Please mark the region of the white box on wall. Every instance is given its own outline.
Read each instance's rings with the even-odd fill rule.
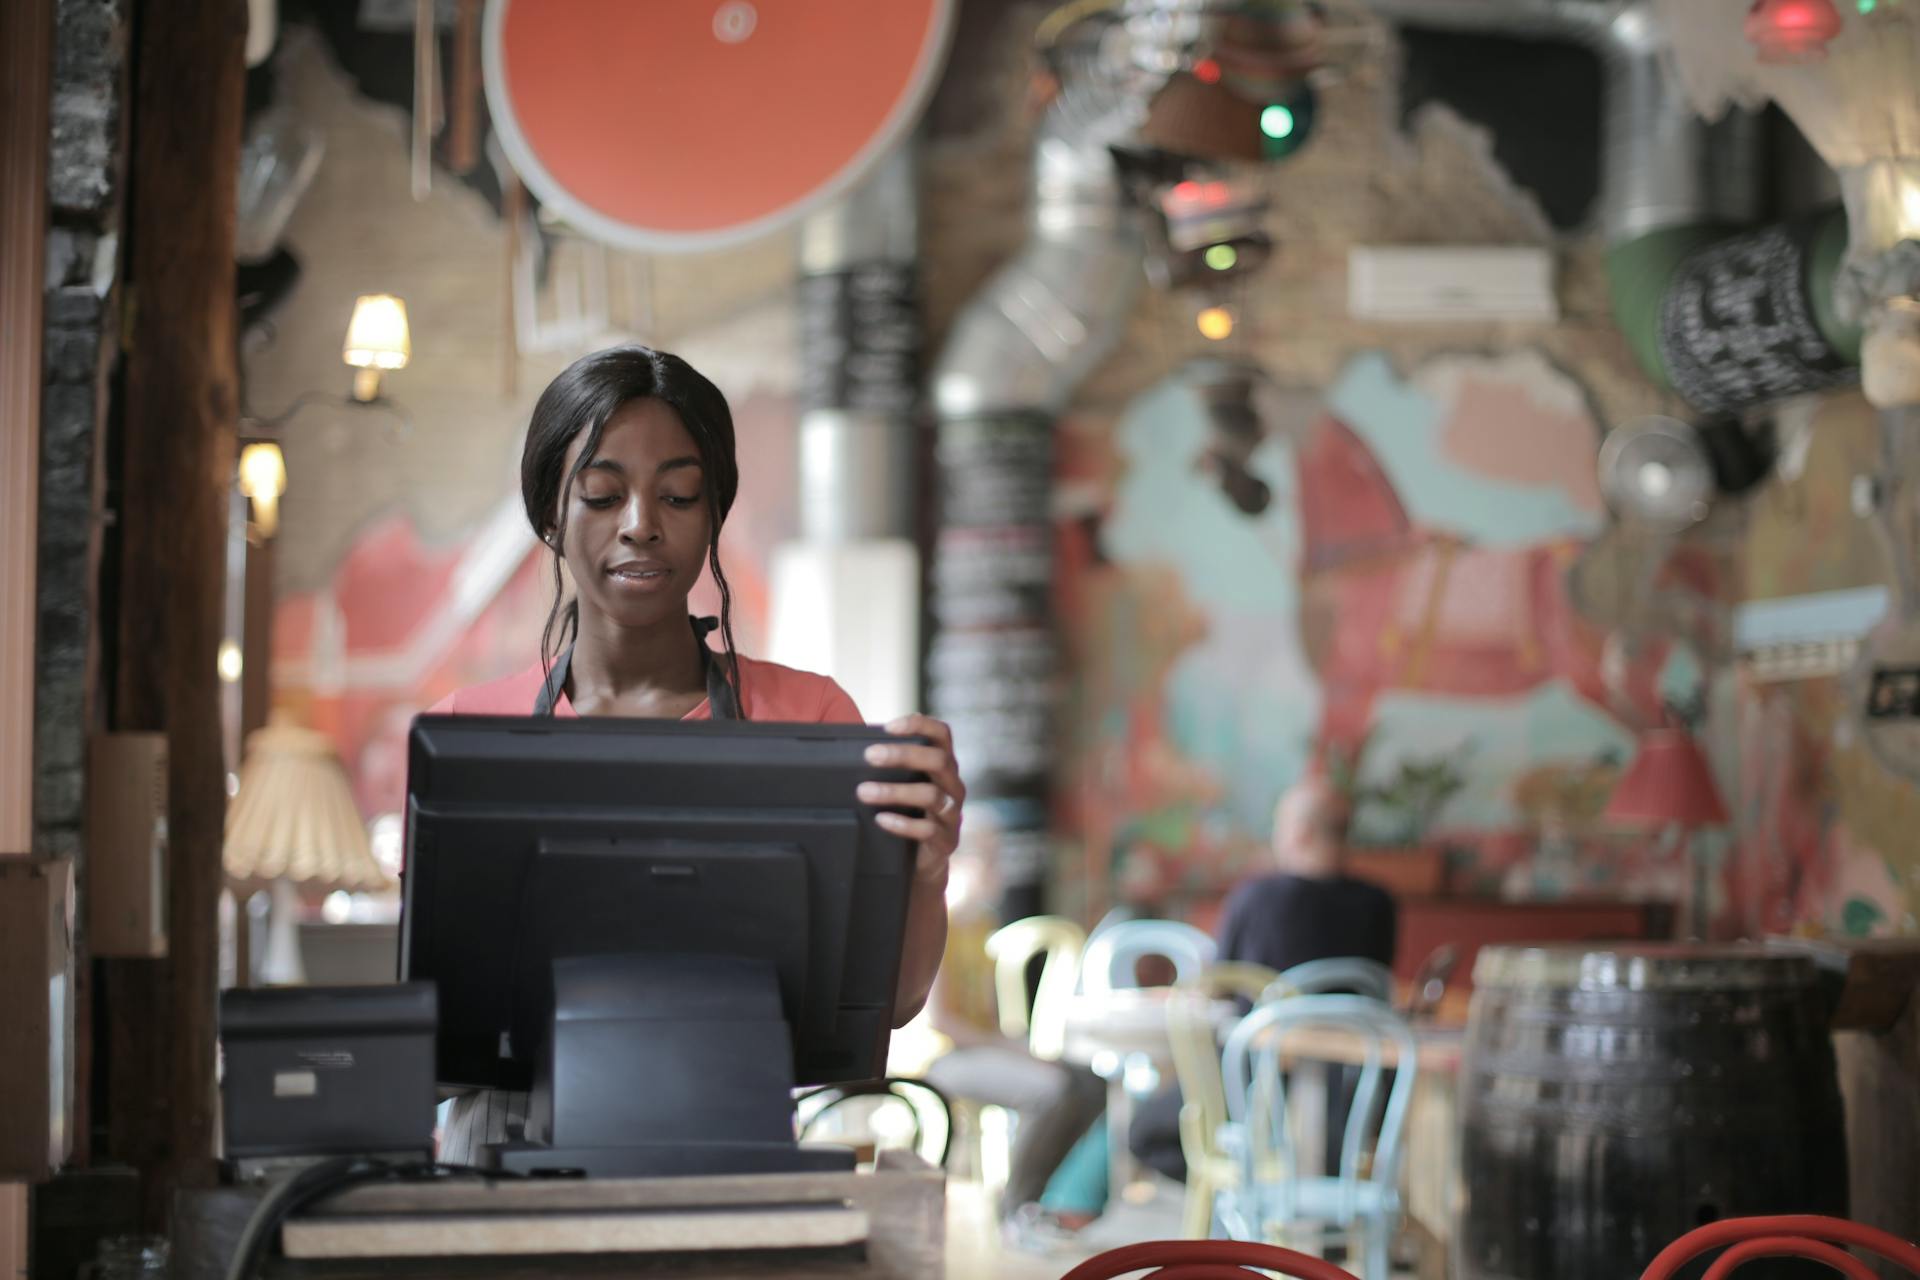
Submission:
[[[162,957],[168,953],[168,742],[163,734],[121,732],[94,735],[90,741],[87,789],[87,832],[89,859],[87,913],[91,954],[104,957]]]
[[[1352,318],[1387,322],[1488,321],[1554,322],[1559,316],[1553,283],[1553,255],[1548,249],[1521,247],[1437,246],[1357,246],[1349,251],[1349,313]]]

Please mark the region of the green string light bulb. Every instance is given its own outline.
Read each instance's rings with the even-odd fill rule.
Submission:
[[[1316,96],[1310,86],[1302,85],[1298,91],[1284,101],[1271,102],[1262,108],[1257,119],[1261,148],[1267,160],[1277,160],[1290,156],[1305,144],[1312,132],[1317,106]]]

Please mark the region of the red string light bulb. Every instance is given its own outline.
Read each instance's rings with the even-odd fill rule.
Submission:
[[[1755,0],[1744,24],[1745,36],[1757,48],[1761,61],[1776,63],[1806,61],[1823,57],[1828,44],[1842,31],[1842,19],[1831,0]]]

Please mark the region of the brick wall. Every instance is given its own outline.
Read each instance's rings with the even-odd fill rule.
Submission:
[[[61,0],[57,8],[49,167],[50,224],[48,234],[41,453],[35,742],[35,850],[44,855],[81,855],[86,735],[95,721],[98,556],[104,421],[109,379],[117,357],[120,200],[124,183],[128,0]]]

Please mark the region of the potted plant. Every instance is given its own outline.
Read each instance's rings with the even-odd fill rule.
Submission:
[[[1360,762],[1366,743],[1345,756],[1329,754],[1329,775],[1349,800],[1351,818],[1345,862],[1348,873],[1404,896],[1443,896],[1449,887],[1447,850],[1428,840],[1430,828],[1448,803],[1466,786],[1459,762],[1465,750],[1428,757],[1404,756],[1385,782],[1367,783],[1360,781]]]

